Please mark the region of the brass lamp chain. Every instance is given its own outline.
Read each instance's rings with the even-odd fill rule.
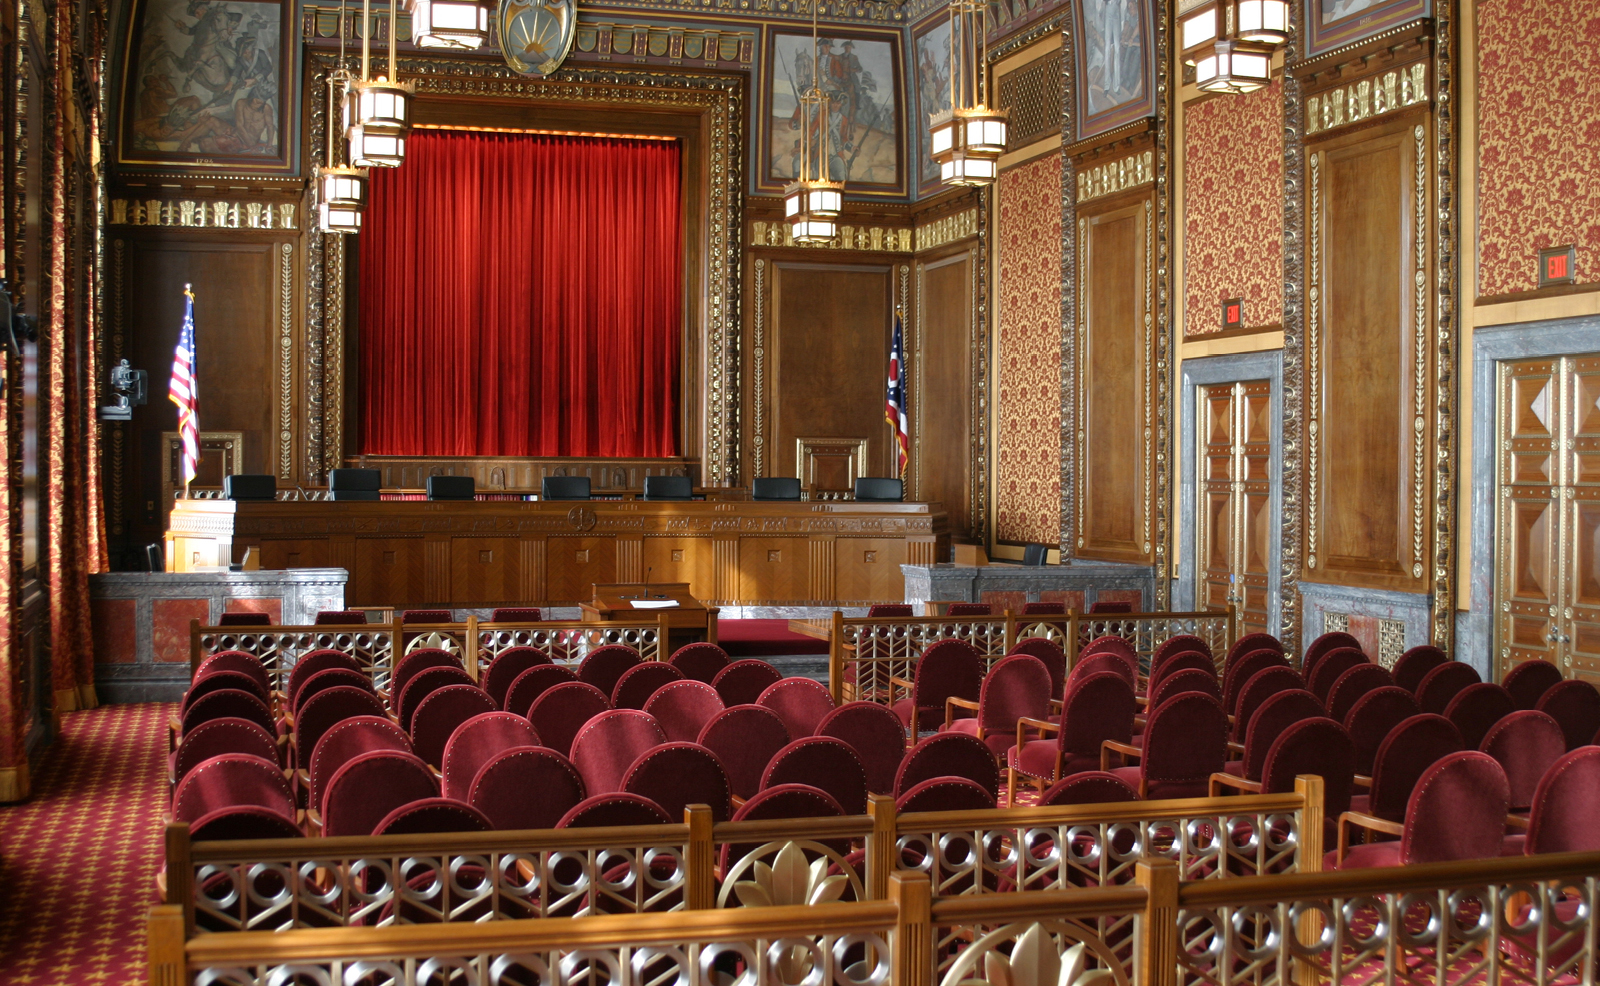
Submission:
[[[363,83],[370,81],[370,34],[371,30],[370,7],[370,0],[363,0],[362,51],[361,79]]]

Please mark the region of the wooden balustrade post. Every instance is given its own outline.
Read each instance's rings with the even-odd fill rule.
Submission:
[[[670,658],[672,651],[670,641],[671,619],[666,610],[660,610],[657,615],[657,644],[655,660],[665,662]]]
[[[482,659],[477,630],[478,622],[476,615],[469,615],[466,621],[466,628],[463,658],[467,665],[467,669],[474,681],[481,683],[482,679],[481,663]]]
[[[711,909],[715,907],[715,845],[713,839],[713,816],[709,805],[692,804],[685,807],[685,822],[689,828],[687,851],[684,898],[686,909]]]
[[[1321,871],[1325,849],[1325,806],[1324,779],[1317,775],[1297,775],[1294,788],[1304,801],[1300,816],[1298,856],[1296,871],[1304,873]],[[1314,909],[1308,908],[1297,920],[1293,933],[1302,944],[1318,941],[1323,934],[1324,924],[1322,913]],[[1302,959],[1294,961],[1293,979],[1300,986],[1317,986],[1321,978],[1317,964]],[[1286,957],[1289,953],[1286,941],[1281,954]],[[1284,959],[1278,960],[1282,969]]]
[[[194,915],[193,870],[190,851],[189,825],[184,822],[172,822],[166,826],[164,836],[166,889],[165,904],[181,907],[185,936],[193,933],[195,920]]]
[[[898,870],[889,877],[888,896],[897,906],[897,914],[892,945],[891,982],[894,986],[933,986],[935,970],[933,958],[932,895],[929,875],[919,871]]]
[[[869,899],[881,900],[887,898],[889,879],[895,868],[895,860],[897,852],[897,815],[894,798],[882,795],[868,795],[868,813],[872,819],[872,831],[867,837],[865,849],[865,874],[866,894]]]
[[[1174,861],[1161,858],[1144,858],[1136,864],[1135,882],[1145,888],[1148,895],[1136,938],[1134,961],[1134,986],[1176,986],[1177,978],[1179,869]]]
[[[185,980],[186,967],[185,944],[186,940],[183,909],[174,904],[152,906],[147,923],[147,961],[149,986],[180,986]]]
[[[192,679],[201,662],[200,623],[199,619],[190,619],[190,671]]]
[[[843,704],[844,662],[844,651],[843,614],[841,609],[835,609],[832,615],[832,626],[830,635],[829,666],[829,688],[835,705]]]
[[[1069,609],[1068,616],[1067,632],[1068,640],[1064,642],[1064,650],[1067,660],[1067,666],[1069,670],[1075,666],[1078,654],[1079,644],[1079,625],[1080,613],[1074,609]]]
[[[708,607],[706,637],[707,642],[714,644],[718,643],[718,625],[719,607]]]
[[[1009,654],[1016,643],[1017,637],[1017,623],[1013,613],[1006,608],[1003,636],[1004,653]]]

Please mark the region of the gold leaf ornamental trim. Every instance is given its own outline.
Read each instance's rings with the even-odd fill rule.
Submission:
[[[910,292],[910,264],[899,264],[898,302],[902,318],[903,333],[914,336]],[[918,463],[920,468],[921,431],[920,422],[916,432],[912,437],[911,455],[913,460]],[[920,351],[916,367],[921,368]],[[920,486],[915,495],[921,498]],[[920,410],[920,398],[916,403],[916,407]],[[919,344],[920,346],[920,336],[916,335]]]
[[[1412,577],[1423,578],[1426,454],[1427,336],[1426,176],[1426,128],[1420,124],[1414,126],[1415,152],[1414,278],[1415,294],[1414,339],[1413,506],[1413,556]]]
[[[920,397],[923,392],[921,340],[920,333],[916,333],[912,343],[911,366],[902,370],[908,381],[915,379],[914,395],[918,398],[912,402],[912,457],[908,465],[908,473],[914,482],[913,493],[920,498],[922,479],[921,437],[923,432],[922,403]],[[916,266],[916,311],[922,311],[924,302],[924,287],[926,264],[919,261]]]
[[[1077,548],[1082,549],[1086,542],[1085,516],[1086,512],[1086,436],[1084,426],[1086,415],[1085,375],[1087,331],[1087,304],[1079,303],[1078,337],[1076,348],[1078,357],[1075,368],[1075,402],[1077,413],[1077,428],[1075,438],[1075,457],[1077,465],[1075,480],[1077,506],[1075,511],[1077,530]],[[1078,219],[1078,282],[1080,291],[1085,291],[1087,283],[1086,255],[1088,248],[1086,219]]]
[[[279,478],[285,480],[292,479],[293,361],[293,243],[287,242],[280,245],[280,324],[279,463]]]
[[[1151,149],[1116,160],[1089,167],[1077,173],[1077,202],[1082,203],[1155,182],[1154,153]]]
[[[1457,68],[1459,4],[1445,3],[1436,11],[1433,67],[1436,104],[1432,126],[1432,155],[1435,177],[1434,215],[1435,301],[1434,399],[1435,403],[1432,552],[1434,569],[1431,590],[1431,640],[1448,652],[1454,649],[1458,590],[1456,575],[1457,551],[1457,456],[1463,452],[1457,442],[1457,388],[1463,386],[1459,372],[1461,355],[1457,337],[1461,303],[1460,269],[1457,251],[1460,193],[1456,164],[1461,121],[1457,114],[1459,91]]]
[[[753,388],[754,433],[752,437],[752,456],[755,477],[765,476],[764,465],[765,440],[764,421],[765,393],[764,387],[765,343],[765,283],[766,261],[758,258],[754,261],[753,366],[754,375]]]
[[[1320,203],[1320,153],[1312,153],[1309,159],[1310,172],[1309,185],[1310,194],[1309,233],[1308,310],[1305,333],[1307,358],[1306,381],[1306,406],[1307,428],[1306,458],[1307,468],[1305,495],[1307,518],[1305,536],[1307,547],[1307,569],[1317,568],[1317,556],[1319,493],[1320,403],[1320,350],[1321,328],[1320,297],[1320,246],[1321,226]]]
[[[978,209],[972,208],[915,226],[915,247],[918,252],[936,248],[959,240],[978,235]]]
[[[1152,527],[1154,508],[1154,467],[1153,448],[1155,395],[1152,391],[1152,368],[1147,365],[1140,384],[1144,392],[1144,453],[1142,463],[1144,479],[1143,530],[1142,552],[1148,556],[1152,550]],[[1144,205],[1146,249],[1144,286],[1145,290],[1144,323],[1144,353],[1147,361],[1155,351],[1153,336],[1154,310],[1153,299],[1154,234],[1153,221],[1153,203],[1147,199]]]
[[[788,247],[811,249],[909,253],[913,252],[914,231],[908,227],[861,226],[840,225],[838,235],[828,241],[809,243],[796,242],[793,238],[791,223],[756,221],[751,223],[751,246]]]
[[[239,202],[116,198],[111,201],[111,225],[171,227],[297,230],[297,205],[289,203]]]
[[[1429,101],[1426,77],[1427,62],[1418,62],[1405,68],[1388,72],[1376,79],[1366,79],[1331,89],[1307,99],[1306,120],[1306,134],[1311,135],[1357,123]]]

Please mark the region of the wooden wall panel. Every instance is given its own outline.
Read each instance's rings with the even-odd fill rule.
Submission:
[[[1079,429],[1077,511],[1077,555],[1088,558],[1146,564],[1152,562],[1152,481],[1153,417],[1150,355],[1154,350],[1150,265],[1153,203],[1148,194],[1116,197],[1094,210],[1079,209],[1081,305],[1078,370]]]
[[[1308,163],[1307,432],[1306,579],[1346,585],[1424,591],[1430,480],[1425,412],[1432,404],[1427,344],[1427,234],[1421,224],[1426,210],[1425,125],[1416,114],[1378,127],[1349,133],[1312,146]]]
[[[415,600],[424,598],[425,544],[421,537],[380,539],[359,539],[355,541],[355,562],[345,603],[350,606],[390,606],[396,600]]]
[[[738,545],[738,582],[740,599],[771,601],[805,596],[809,587],[810,577],[810,549],[807,539],[789,537],[785,538],[742,538]]]
[[[972,478],[974,423],[979,412],[972,400],[974,339],[973,270],[975,250],[963,250],[955,255],[917,265],[919,284],[916,353],[911,370],[915,384],[912,399],[915,482],[910,495],[918,500],[941,502],[950,516],[952,536],[969,539],[978,525],[975,517]]]
[[[875,599],[904,599],[904,577],[899,566],[909,562],[907,543],[902,539],[852,538],[838,538],[834,543],[836,564],[836,594],[841,601],[863,601]]]
[[[718,598],[715,594],[715,579],[712,542],[704,538],[646,537],[643,542],[643,561],[650,583],[684,582],[689,584],[691,593],[699,600]]]
[[[451,601],[467,601],[464,605],[487,606],[499,604],[515,604],[526,598],[523,592],[522,552],[517,538],[468,537],[451,539],[450,548]]]
[[[547,539],[546,573],[546,601],[551,604],[572,605],[591,600],[593,596],[592,585],[616,582],[616,539],[609,537],[584,537],[558,536]]]

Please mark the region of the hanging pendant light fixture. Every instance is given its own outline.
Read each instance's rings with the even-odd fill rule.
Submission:
[[[1287,40],[1289,32],[1289,5],[1287,0],[1238,0],[1236,13],[1237,21],[1237,40],[1272,45],[1284,44]]]
[[[419,47],[470,50],[480,48],[487,41],[489,12],[486,6],[473,0],[407,0],[406,9],[411,17],[411,41]]]
[[[940,181],[948,185],[980,186],[992,183],[997,178],[999,158],[1006,147],[1009,112],[987,105],[986,40],[987,0],[951,0],[949,11],[951,26],[951,108],[930,119],[930,153],[940,168]]]
[[[820,70],[820,48],[818,36],[818,0],[812,0],[813,28],[813,64],[811,78],[799,96],[802,127],[798,177],[784,190],[785,220],[790,224],[792,239],[803,244],[827,243],[836,236],[836,221],[842,210],[843,182],[832,181],[832,100],[822,86]]]
[[[1228,94],[1245,94],[1264,87],[1271,79],[1271,49],[1266,46],[1224,39],[1217,41],[1212,52],[1196,61],[1196,82],[1199,89],[1208,92]]]
[[[344,4],[341,0],[339,29],[340,53],[336,68],[329,73],[326,145],[326,164],[316,169],[318,208],[318,229],[325,233],[359,233],[366,202],[367,171],[338,163],[337,146],[343,143],[343,134],[333,129],[340,95],[353,79],[345,63],[345,31],[348,18]]]
[[[399,82],[396,63],[396,26],[392,7],[388,35],[388,73],[373,80],[370,73],[370,0],[363,0],[362,63],[361,80],[348,83],[345,100],[345,122],[350,148],[351,165],[358,167],[397,167],[403,162],[406,137],[410,129],[409,108],[414,84]]]

